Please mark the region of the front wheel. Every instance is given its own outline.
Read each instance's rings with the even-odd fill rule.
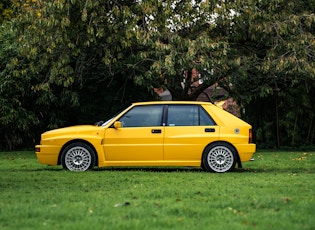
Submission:
[[[89,145],[82,143],[73,143],[69,145],[62,151],[61,160],[61,162],[64,169],[72,171],[85,171],[90,169],[94,167],[95,165],[96,160],[96,156],[94,151]]]
[[[236,160],[236,153],[233,147],[228,144],[224,143],[215,143],[210,145],[205,149],[202,160],[205,168],[209,171],[223,173],[221,172],[226,172],[231,171],[235,168]]]

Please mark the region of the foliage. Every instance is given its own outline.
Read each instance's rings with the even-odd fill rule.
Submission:
[[[11,0],[2,0],[0,3],[0,23],[1,25],[4,21],[8,20],[13,17],[14,13],[14,12],[11,6],[12,4]]]
[[[156,99],[152,91],[152,85],[162,80],[171,92],[174,100],[195,100],[203,90],[216,82],[223,88],[248,112],[242,116],[254,126],[256,142],[260,145],[278,147],[284,145],[295,146],[314,143],[315,121],[314,123],[315,104],[313,100],[315,71],[314,61],[315,31],[314,1],[285,1],[281,0],[237,1],[198,0],[194,1],[167,0],[161,1],[149,0],[145,1],[63,0],[56,1],[22,0],[13,0],[16,17],[3,24],[0,30],[0,116],[0,141],[2,148],[15,148],[22,145],[26,146],[37,141],[41,132],[48,129],[81,123],[92,123],[97,120],[104,119],[132,102]],[[203,81],[194,92],[190,90],[191,82],[183,77],[183,73],[194,68],[200,72]],[[301,124],[300,119],[306,120]]]
[[[285,145],[298,146],[303,143],[314,144],[314,133],[315,129],[314,122],[315,101],[313,97],[315,82],[315,16],[313,12],[315,1],[289,1],[275,0],[273,1],[261,1],[251,6],[242,6],[238,19],[235,23],[236,36],[232,40],[240,59],[240,72],[244,74],[239,74],[233,78],[235,87],[241,96],[245,90],[252,92],[244,100],[253,102],[247,107],[251,122],[260,134],[256,136],[257,143],[277,147]]]
[[[77,122],[93,122],[93,118],[100,117],[97,113],[107,111],[108,115],[121,107],[114,107],[118,102],[120,106],[128,104],[134,99],[145,100],[153,96],[143,94],[145,87],[134,88],[126,67],[124,56],[128,61],[130,57],[123,54],[131,52],[134,46],[132,42],[133,36],[125,36],[125,33],[132,27],[123,29],[118,26],[126,27],[130,24],[123,25],[120,21],[127,17],[134,20],[131,14],[120,13],[117,4],[98,6],[101,2],[95,1],[84,4],[80,1],[65,2],[61,1],[49,1],[45,2],[27,1],[19,6],[21,7],[20,15],[5,26],[1,40],[4,47],[1,57],[1,80],[3,103],[1,114],[3,120],[1,133],[5,133],[6,138],[4,142],[10,149],[20,144],[21,134],[27,131],[14,126],[17,119],[26,126],[32,122],[42,130],[54,128]],[[7,89],[8,81],[18,86],[29,95],[24,95],[10,86]],[[89,112],[90,105],[96,98],[99,102],[94,107],[94,114]],[[25,116],[17,111],[23,110],[33,115]],[[89,120],[84,119],[86,112],[91,116]],[[34,131],[31,135],[39,137],[39,133]],[[13,98],[5,92],[6,90],[13,94]],[[121,41],[118,37],[126,37],[126,40]],[[6,49],[13,49],[13,52],[7,52]],[[78,110],[83,117],[77,116]],[[84,103],[80,108],[80,99]],[[103,108],[95,110],[101,106]],[[9,108],[14,108],[9,112]],[[131,92],[134,96],[130,97]],[[8,144],[9,139],[12,143]]]
[[[215,229],[266,229],[266,225],[273,229],[313,229],[315,225],[314,212],[315,199],[314,194],[315,152],[258,152],[255,156],[255,161],[244,164],[245,169],[223,174],[207,173],[198,168],[165,168],[161,167],[151,168],[146,167],[130,168],[107,168],[81,173],[66,172],[59,167],[42,166],[38,163],[33,152],[0,152],[0,188],[1,194],[0,207],[0,228],[5,229],[91,229],[209,229],[209,225]]]
[[[7,146],[11,149],[17,145],[23,143],[23,139],[26,140],[32,139],[33,134],[29,132],[33,127],[39,124],[39,121],[35,113],[29,105],[29,100],[33,100],[34,96],[30,91],[31,83],[29,78],[25,78],[19,74],[19,72],[15,67],[15,62],[19,62],[16,58],[17,54],[17,43],[11,43],[13,35],[12,31],[6,30],[8,31],[1,31],[0,65],[1,69],[0,78],[1,79],[0,90],[1,95],[0,100],[0,132],[3,139],[0,143]],[[20,66],[25,66],[26,64],[25,59],[20,61]],[[7,63],[7,66],[3,66]]]

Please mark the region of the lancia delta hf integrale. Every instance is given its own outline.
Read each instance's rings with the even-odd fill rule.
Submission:
[[[233,170],[237,163],[240,168],[242,163],[251,159],[256,150],[256,145],[252,143],[252,126],[226,111],[209,102],[196,102],[160,101],[158,102],[147,102],[135,103],[114,117],[105,122],[94,125],[85,125],[62,128],[45,132],[41,136],[40,145],[36,145],[36,154],[40,164],[51,165],[62,165],[64,169],[72,171],[86,171],[94,167],[119,166],[189,166],[202,167],[205,171],[220,172],[225,172]]]

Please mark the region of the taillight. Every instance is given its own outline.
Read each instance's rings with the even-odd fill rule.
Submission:
[[[252,138],[252,129],[249,129],[249,143],[252,143],[253,139]]]

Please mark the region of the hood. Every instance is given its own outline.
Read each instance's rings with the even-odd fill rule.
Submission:
[[[76,135],[94,135],[98,136],[103,134],[104,132],[104,127],[97,126],[91,125],[79,125],[77,126],[73,126],[62,128],[51,130],[46,132],[42,134],[42,138],[51,138],[51,137],[67,135],[72,135],[74,138],[75,136]]]

